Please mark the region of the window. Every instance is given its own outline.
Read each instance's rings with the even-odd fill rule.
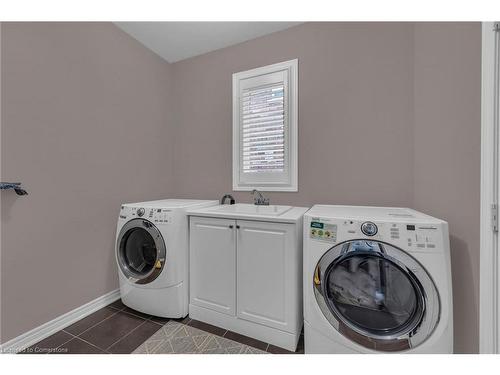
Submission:
[[[292,60],[251,70],[233,74],[233,190],[248,190],[257,189],[265,191],[298,191],[297,154],[298,135],[297,122],[297,92],[298,60]]]

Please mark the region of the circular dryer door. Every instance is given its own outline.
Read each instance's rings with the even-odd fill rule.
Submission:
[[[410,349],[422,343],[433,331],[439,319],[440,306],[438,292],[429,275],[415,259],[402,250],[383,242],[367,240],[355,240],[339,244],[330,249],[320,260],[315,270],[313,283],[316,299],[324,315],[341,334],[353,341],[369,349],[380,351],[401,351]]]
[[[125,224],[120,231],[117,241],[117,262],[123,274],[132,282],[139,284],[146,284],[151,282],[159,276],[165,265],[166,247],[162,235],[155,225],[144,219],[133,219]]]

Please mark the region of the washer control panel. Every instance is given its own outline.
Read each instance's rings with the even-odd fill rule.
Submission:
[[[415,230],[412,234],[408,235],[408,246],[413,246],[419,249],[435,249],[439,241],[439,233],[436,226],[416,226]]]
[[[120,213],[120,219],[124,219],[143,218],[148,220],[156,224],[164,224],[171,223],[173,217],[171,209],[155,208],[131,207],[122,206]]]
[[[376,224],[372,222],[365,222],[361,224],[361,229],[362,233],[368,236],[373,236],[378,233],[378,228]]]
[[[444,239],[439,225],[432,225],[420,223],[384,222],[375,222],[364,220],[354,219],[334,220],[327,218],[315,217],[311,219],[308,230],[309,232],[308,236],[312,239],[332,243],[354,239],[365,239],[369,241],[380,241],[394,245],[404,249],[419,251],[438,251],[443,248]]]
[[[172,220],[171,210],[167,209],[156,208],[154,209],[149,209],[148,216],[149,220],[155,223],[163,224],[166,223],[170,223]]]
[[[312,221],[310,225],[309,234],[310,238],[322,240],[330,242],[336,242],[337,234],[337,225],[316,221]]]

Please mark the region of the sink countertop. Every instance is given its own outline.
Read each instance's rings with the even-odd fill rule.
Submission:
[[[245,212],[231,212],[219,210],[225,206],[230,206],[228,205],[220,205],[203,208],[186,210],[186,213],[190,216],[195,216],[221,218],[236,219],[274,222],[291,223],[296,223],[301,220],[302,216],[309,210],[309,207],[296,207],[292,206],[280,215],[273,215],[268,213],[264,214]],[[253,204],[248,204],[248,206],[254,206]],[[256,206],[257,207],[267,207],[265,206]],[[277,205],[269,205],[273,207]],[[277,206],[281,208],[285,206]]]

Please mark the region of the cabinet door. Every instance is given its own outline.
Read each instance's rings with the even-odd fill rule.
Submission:
[[[294,271],[291,261],[295,253],[293,246],[293,234],[294,226],[289,224],[243,221],[237,221],[237,316],[246,320],[284,330],[292,329],[290,322],[290,303],[292,299],[291,292],[295,286],[295,283],[290,275]]]
[[[190,300],[192,304],[235,316],[236,286],[236,260],[235,221],[226,219],[191,217],[190,222]]]

